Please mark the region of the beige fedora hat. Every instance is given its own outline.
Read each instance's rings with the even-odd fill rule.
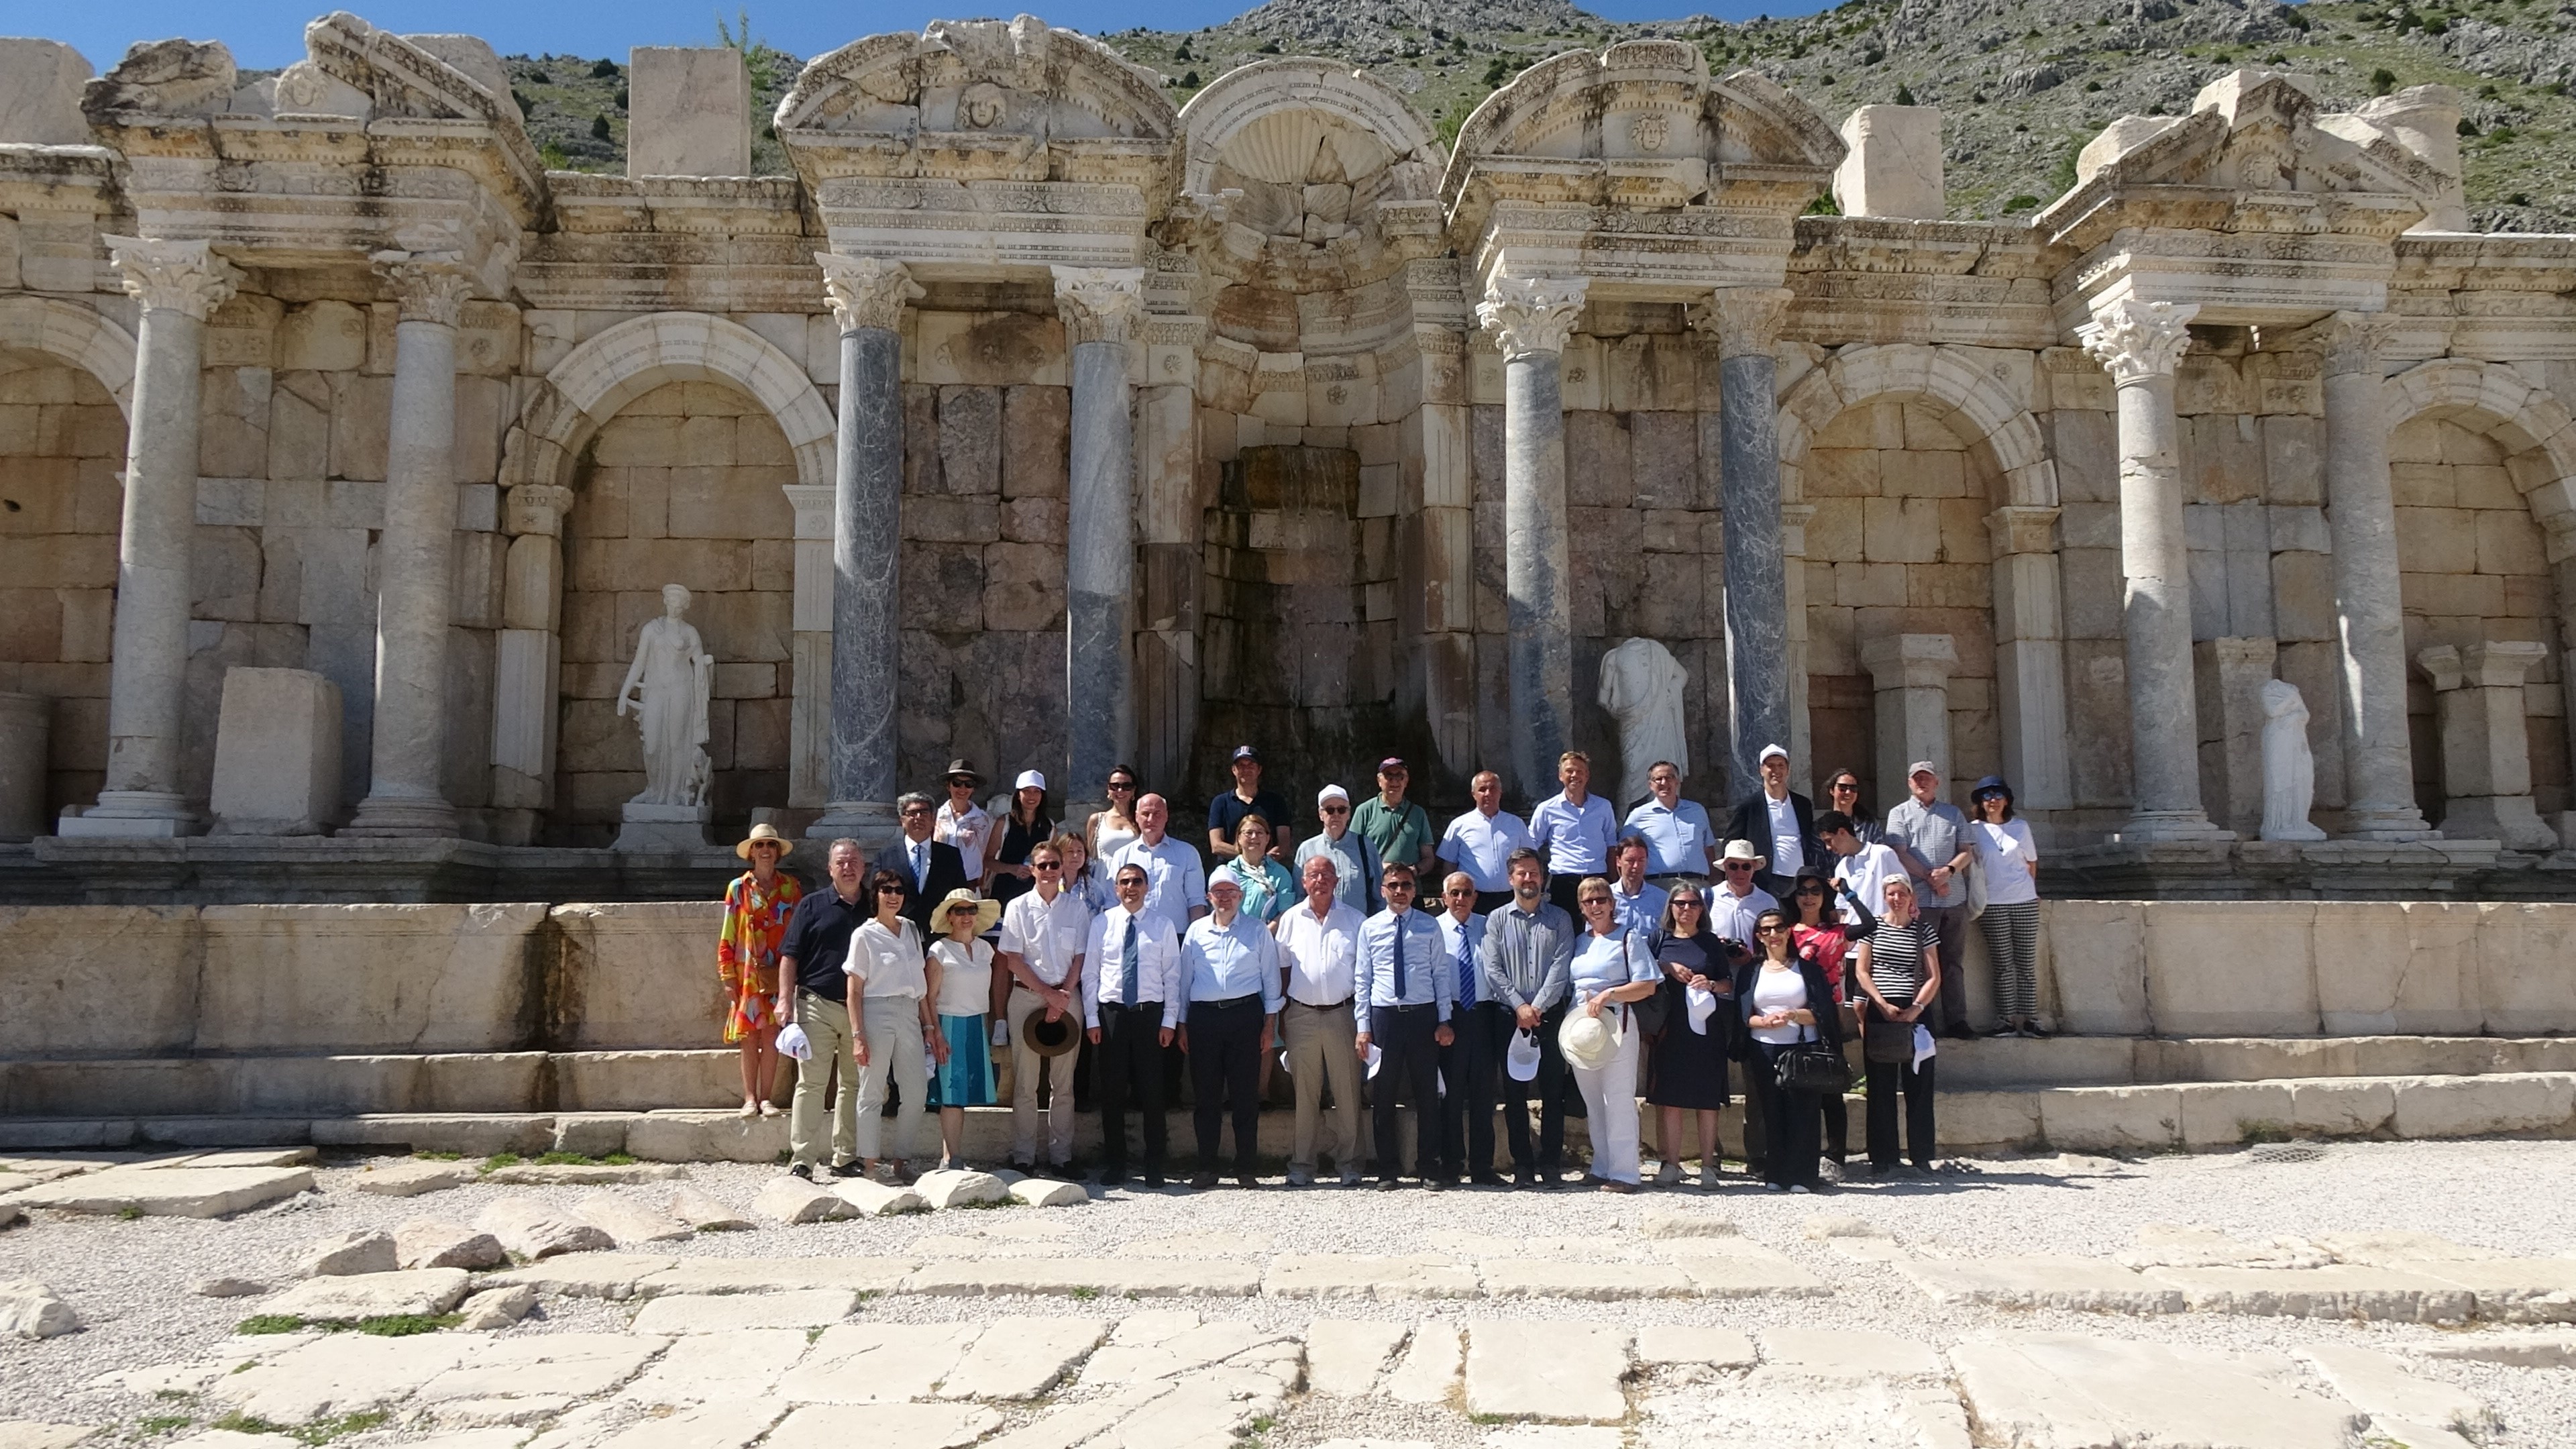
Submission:
[[[782,859],[793,850],[793,843],[785,838],[768,822],[760,822],[751,826],[746,838],[737,844],[735,848],[738,859],[749,860],[753,845],[765,842],[777,845],[780,849]]]

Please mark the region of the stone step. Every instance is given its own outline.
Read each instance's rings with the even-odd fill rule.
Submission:
[[[2295,1138],[2427,1139],[2489,1136],[2576,1137],[2576,1071],[2293,1078],[2257,1081],[1943,1091],[1938,1103],[1939,1140],[1944,1153],[2048,1150],[2105,1154],[2211,1149]],[[0,1118],[0,1150],[298,1145],[389,1150],[624,1153],[652,1161],[775,1161],[787,1146],[785,1118],[744,1119],[732,1112],[665,1109],[652,1111],[18,1116]],[[1011,1146],[1010,1112],[1000,1107],[967,1110],[964,1150],[970,1160],[1000,1161]],[[1261,1114],[1260,1151],[1284,1157],[1294,1122],[1285,1110]],[[1167,1118],[1175,1156],[1186,1160],[1194,1141],[1189,1114],[1175,1110]],[[1077,1124],[1077,1149],[1088,1155],[1098,1142],[1098,1118],[1086,1113]],[[1741,1112],[1730,1109],[1721,1120],[1726,1148],[1740,1152]],[[1581,1139],[1583,1122],[1569,1120],[1569,1136]]]
[[[543,1052],[26,1059],[0,1062],[0,1118],[206,1115],[335,1117],[376,1114],[649,1112],[694,1104],[716,1107],[737,1100],[738,1052],[720,1048]],[[2271,1038],[2157,1038],[2060,1036],[2045,1041],[2002,1038],[1940,1042],[1939,1079],[1944,1090],[2258,1082],[2285,1079],[2451,1076],[2576,1071],[2576,1038],[2411,1037]],[[1289,1083],[1274,1074],[1273,1097],[1283,1101]]]

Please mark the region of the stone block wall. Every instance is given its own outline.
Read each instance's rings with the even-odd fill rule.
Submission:
[[[643,624],[662,612],[661,587],[676,582],[692,591],[688,616],[715,660],[707,747],[713,774],[711,799],[718,821],[741,822],[752,808],[786,803],[793,668],[791,649],[794,513],[783,487],[798,481],[794,460],[779,426],[756,400],[720,383],[668,383],[632,401],[602,428],[573,471],[574,503],[566,519],[556,804],[548,840],[565,845],[605,846],[615,838],[624,803],[644,787],[635,715],[617,716],[614,705]]]
[[[44,818],[49,822],[66,806],[92,799],[104,778],[108,681],[126,433],[123,415],[108,392],[86,370],[40,365],[0,372],[0,689],[51,700]]]
[[[1053,315],[919,313],[905,389],[898,737],[902,788],[930,790],[950,758],[966,756],[993,781],[1033,767],[1056,779],[1066,767],[1064,581],[1071,407],[1063,327]]]
[[[1683,793],[1714,808],[1727,804],[1723,765],[1726,709],[1717,367],[1714,346],[1686,328],[1680,307],[1595,305],[1563,356],[1569,556],[1574,654],[1574,740],[1593,757],[1595,787],[1615,794],[1624,773],[1616,721],[1597,705],[1600,659],[1628,637],[1647,636],[1663,644],[1689,674],[1684,711],[1691,758]],[[1504,520],[1504,416],[1500,355],[1480,340],[1470,347],[1475,392],[1470,427],[1474,483],[1474,618],[1479,702],[1478,749],[1483,760],[1509,777],[1510,733]]]
[[[1990,450],[1969,445],[1931,403],[1884,398],[1848,408],[1811,440],[1804,477],[1805,501],[1815,510],[1806,525],[1807,660],[1812,779],[1846,766],[1863,777],[1863,800],[1880,812],[1904,797],[1904,781],[1877,779],[1875,679],[1862,662],[1866,645],[1902,634],[1949,635],[1958,661],[1948,687],[1952,780],[1967,781],[2002,768],[1995,682],[1994,594],[1986,516],[2004,499]]]
[[[2504,466],[2504,455],[2494,438],[2446,418],[2418,417],[2394,429],[2389,441],[2408,658],[2427,647],[2505,641],[2534,641],[2547,651],[2525,678],[2524,704],[2535,808],[2547,819],[2570,806],[2558,603],[2541,527]],[[2418,669],[2410,668],[2408,697],[2417,802],[2431,821],[2443,818],[2445,802],[2435,690]]]

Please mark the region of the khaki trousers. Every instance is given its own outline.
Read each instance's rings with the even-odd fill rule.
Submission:
[[[790,1119],[790,1148],[793,1162],[821,1164],[819,1132],[828,1097],[832,1114],[831,1139],[833,1166],[847,1165],[856,1158],[856,1098],[860,1079],[845,1004],[799,989],[795,1002],[795,1023],[804,1029],[813,1050],[797,1067]],[[837,1067],[837,1093],[833,1084]]]
[[[862,1161],[875,1161],[890,1154],[881,1151],[884,1125],[883,1111],[890,1081],[899,1091],[892,1157],[900,1162],[911,1158],[920,1140],[928,1082],[928,1058],[918,996],[863,998],[860,1006],[871,1061],[859,1071],[856,1152]]]
[[[1281,1019],[1294,1089],[1295,1117],[1290,1168],[1312,1174],[1318,1162],[1318,1120],[1324,1090],[1328,1080],[1334,1097],[1335,1162],[1342,1171],[1359,1171],[1368,1148],[1362,1133],[1361,1091],[1362,1069],[1356,1050],[1355,1012],[1348,1002],[1332,1009],[1320,1009],[1291,1000],[1285,1004]]]
[[[1072,1080],[1076,1051],[1049,1058],[1027,1047],[1022,1033],[1025,1021],[1045,1009],[1041,997],[1014,982],[1006,1009],[1012,1061],[1013,1162],[1061,1165],[1071,1162],[1076,1115]],[[1047,1150],[1043,1160],[1037,1155],[1040,1073],[1052,1075],[1050,1105],[1046,1111]],[[1077,1028],[1081,1025],[1077,1012],[1067,1014]]]

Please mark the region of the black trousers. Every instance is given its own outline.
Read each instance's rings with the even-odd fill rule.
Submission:
[[[1123,1173],[1128,1162],[1124,1113],[1131,1100],[1142,1115],[1145,1171],[1158,1175],[1163,1169],[1167,1147],[1160,1037],[1163,1003],[1147,1002],[1131,1006],[1102,1002],[1100,1008],[1103,1035],[1094,1062],[1094,1085],[1102,1116],[1103,1169],[1112,1174]]]
[[[1259,1098],[1260,1038],[1264,1015],[1262,997],[1256,994],[1225,1001],[1192,1001],[1187,1011],[1188,1054],[1199,1171],[1218,1172],[1221,1131],[1227,1103],[1231,1102],[1235,1139],[1235,1172],[1246,1177],[1256,1172]]]
[[[1749,1066],[1749,1084],[1764,1122],[1765,1148],[1763,1174],[1766,1181],[1783,1186],[1815,1186],[1818,1180],[1820,1111],[1815,1093],[1785,1091],[1777,1083],[1776,1059],[1790,1048],[1756,1041],[1752,1044],[1758,1056]]]
[[[1526,1083],[1504,1079],[1506,1141],[1517,1172],[1556,1175],[1562,1167],[1565,1113],[1564,1104],[1570,1078],[1558,1049],[1557,1036],[1567,1007],[1562,1003],[1542,1013],[1535,1034],[1541,1052],[1536,1078]],[[1495,1007],[1503,1034],[1496,1041],[1495,1056],[1498,1067],[1511,1045],[1510,1034],[1517,1029],[1515,1012],[1499,1002]],[[1541,1106],[1538,1137],[1533,1151],[1527,1101],[1534,1095]]]
[[[1373,1137],[1379,1178],[1392,1181],[1401,1175],[1399,1097],[1408,1091],[1416,1107],[1416,1175],[1427,1178],[1440,1171],[1441,1105],[1438,1093],[1439,1058],[1434,1034],[1439,1024],[1435,1004],[1406,1007],[1373,1007],[1370,1014],[1370,1041],[1381,1049],[1382,1059],[1372,1091]]]
[[[1506,1009],[1494,1003],[1482,1003],[1457,1010],[1452,1017],[1453,1045],[1438,1049],[1439,1069],[1448,1089],[1441,1105],[1442,1131],[1441,1169],[1450,1177],[1491,1171],[1495,1155],[1494,1121],[1502,1050],[1507,1043],[1510,1017]]]
[[[1918,1069],[1909,1062],[1867,1062],[1867,1149],[1873,1168],[1893,1168],[1900,1160],[1898,1133],[1898,1097],[1903,1096],[1905,1155],[1918,1167],[1929,1168],[1933,1162],[1935,1127],[1933,1061],[1927,1061]]]
[[[1498,891],[1489,891],[1479,890],[1476,895],[1474,910],[1479,915],[1487,915],[1492,911],[1510,903],[1513,898],[1512,893],[1507,889]]]
[[[1823,1132],[1823,1152],[1839,1166],[1846,1162],[1848,1154],[1848,1115],[1846,1098],[1842,1092],[1822,1094],[1819,1098]]]
[[[1578,903],[1578,890],[1581,880],[1594,873],[1580,874],[1550,874],[1547,885],[1547,900],[1567,913],[1569,919],[1579,923],[1582,919]],[[1596,873],[1607,875],[1607,870]]]

